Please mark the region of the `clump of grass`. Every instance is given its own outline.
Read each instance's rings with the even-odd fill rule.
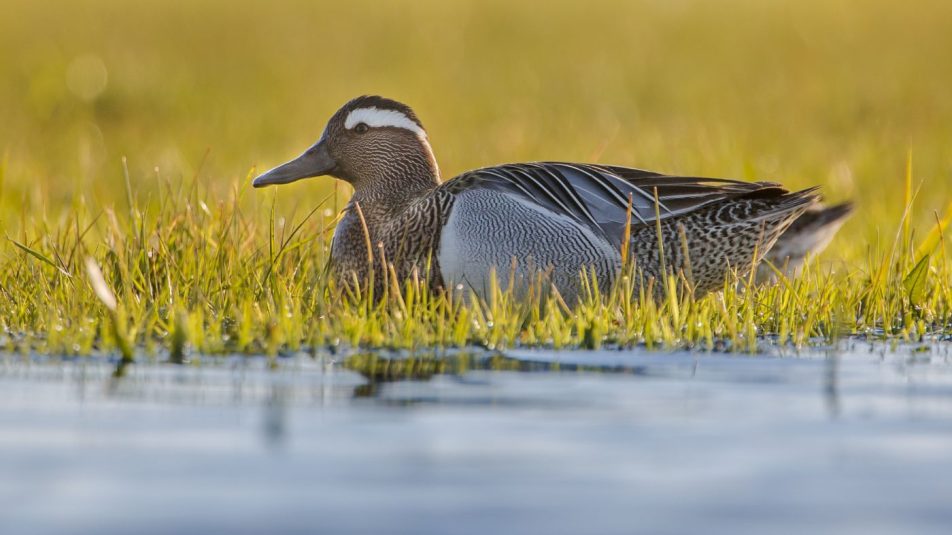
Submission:
[[[134,351],[131,341],[131,337],[127,331],[125,316],[120,309],[116,298],[105,279],[97,263],[91,258],[86,258],[86,268],[90,284],[96,296],[108,312],[113,339],[121,356],[115,372],[116,377],[122,377],[127,367],[134,362]]]
[[[950,274],[947,241],[952,112],[947,93],[952,80],[951,2],[924,0],[914,8],[882,0],[832,2],[809,0],[686,2],[675,10],[659,1],[548,2],[543,10],[530,3],[460,1],[296,3],[247,3],[240,9],[221,0],[139,2],[117,10],[115,1],[94,0],[51,10],[39,2],[8,0],[11,17],[0,17],[0,292],[0,350],[58,354],[121,353],[124,337],[135,355],[185,362],[190,354],[270,354],[324,347],[424,348],[465,346],[684,347],[753,351],[767,342],[802,346],[854,335],[909,340],[950,334]],[[685,290],[691,271],[652,282],[628,272],[615,289],[595,288],[573,311],[555,299],[515,300],[501,291],[483,305],[430,294],[415,281],[389,281],[385,300],[341,292],[324,276],[328,237],[343,194],[319,201],[331,188],[320,180],[253,195],[234,170],[281,160],[321,130],[328,114],[359,92],[378,92],[412,104],[426,124],[446,175],[495,162],[564,159],[629,165],[673,173],[777,180],[797,189],[820,183],[831,198],[852,198],[859,208],[825,257],[797,279],[746,291],[726,280],[724,293],[694,300]],[[126,335],[117,337],[111,312],[95,295],[85,274],[85,258],[93,258],[120,311]],[[916,150],[918,170],[929,179],[915,211],[911,158],[899,179],[906,146]],[[87,58],[101,66],[99,94],[77,89]],[[316,19],[336,21],[315,33],[307,24]],[[218,20],[219,25],[182,24],[182,20]],[[600,28],[598,40],[577,28]],[[268,39],[248,39],[249,28]]]
[[[916,240],[914,227],[907,225],[913,201],[911,179],[907,180],[908,202],[894,239],[882,248],[870,248],[863,263],[835,271],[812,262],[799,278],[755,288],[726,279],[723,292],[696,299],[677,280],[645,281],[628,269],[613,289],[588,286],[587,294],[574,309],[538,288],[529,299],[517,299],[499,283],[487,303],[468,301],[453,294],[433,294],[418,280],[388,282],[381,298],[339,290],[325,274],[329,232],[337,215],[324,202],[296,220],[283,221],[274,214],[245,213],[238,201],[246,190],[236,186],[228,198],[213,200],[198,187],[181,190],[167,187],[145,208],[130,195],[127,210],[104,209],[94,212],[82,201],[55,222],[39,218],[31,228],[5,240],[12,251],[0,265],[0,329],[7,333],[5,351],[59,354],[118,352],[125,363],[138,355],[182,362],[187,347],[204,354],[275,354],[330,347],[408,349],[478,346],[497,349],[516,346],[601,348],[605,347],[690,348],[755,352],[762,343],[797,346],[827,344],[847,335],[909,340],[952,334],[952,278],[944,240],[952,211],[939,218],[923,240]],[[666,297],[656,301],[651,288],[663,284]],[[89,278],[81,276],[86,259]]]

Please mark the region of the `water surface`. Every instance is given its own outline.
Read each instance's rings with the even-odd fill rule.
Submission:
[[[104,359],[46,359],[5,356],[0,365],[0,534],[327,533],[949,533],[952,528],[952,356],[948,345],[898,347],[895,351],[853,342],[836,351],[750,357],[688,353],[512,351],[504,355],[449,356],[411,366],[402,361],[361,374],[329,356],[279,358],[273,369],[265,358],[207,359],[193,365],[138,364],[119,382],[111,380],[112,364]]]

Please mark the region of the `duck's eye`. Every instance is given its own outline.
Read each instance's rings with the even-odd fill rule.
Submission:
[[[352,129],[358,134],[362,134],[366,133],[369,129],[368,125],[364,123],[359,123]]]

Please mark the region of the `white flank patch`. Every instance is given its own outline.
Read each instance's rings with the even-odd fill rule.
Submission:
[[[363,123],[371,127],[395,127],[405,129],[413,132],[418,136],[425,139],[426,135],[425,131],[418,125],[401,112],[393,110],[379,109],[374,107],[356,109],[350,112],[345,120],[345,128],[351,129],[358,124]]]

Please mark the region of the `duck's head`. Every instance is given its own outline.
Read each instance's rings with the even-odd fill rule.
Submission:
[[[439,176],[438,169],[423,126],[411,108],[397,101],[377,96],[362,96],[349,101],[331,117],[318,141],[298,157],[264,173],[254,179],[253,187],[290,183],[304,178],[328,175],[350,182],[358,191],[364,189],[380,189],[381,185],[401,189],[412,184],[438,182]]]

